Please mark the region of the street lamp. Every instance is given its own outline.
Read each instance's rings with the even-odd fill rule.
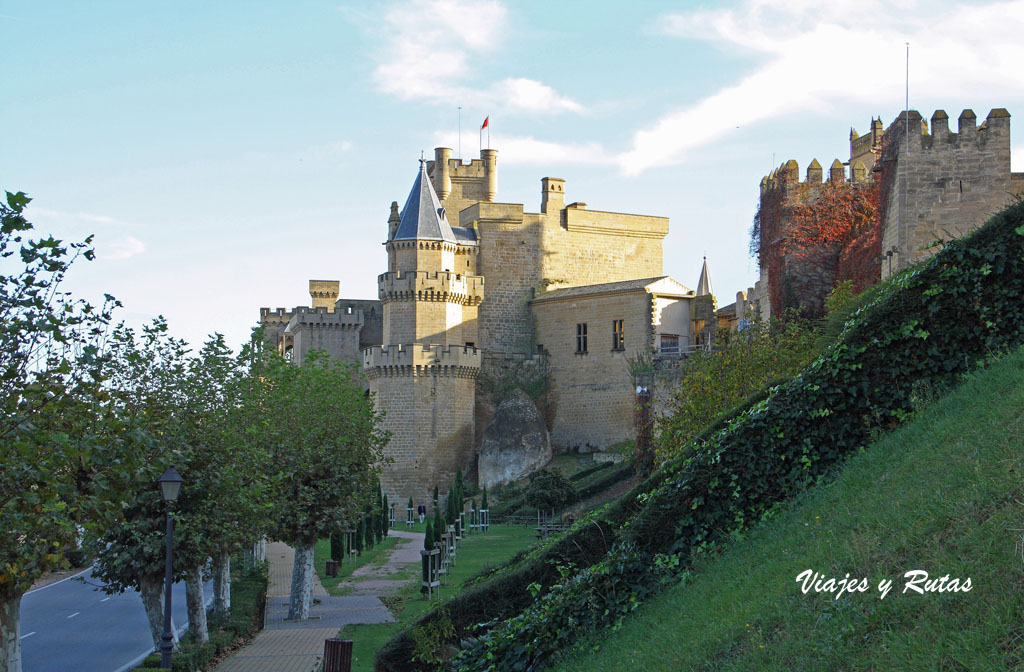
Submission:
[[[172,668],[171,655],[173,648],[173,634],[171,630],[171,604],[172,568],[173,525],[170,513],[170,505],[177,500],[183,480],[179,473],[171,466],[161,477],[158,481],[164,502],[168,504],[166,511],[166,536],[165,586],[164,625],[160,646],[161,660],[161,667],[168,669]]]

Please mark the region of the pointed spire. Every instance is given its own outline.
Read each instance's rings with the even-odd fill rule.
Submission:
[[[696,296],[704,296],[713,294],[708,270],[707,261],[705,255],[703,262],[702,268],[696,291]]]
[[[419,171],[404,207],[400,214],[400,221],[393,237],[394,240],[440,240],[455,243],[457,241],[431,182],[426,172],[426,161],[421,157]]]

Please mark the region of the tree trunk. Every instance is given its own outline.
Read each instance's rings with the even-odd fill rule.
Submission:
[[[213,612],[225,613],[230,610],[231,602],[231,557],[229,553],[225,552],[221,552],[214,560],[214,571],[213,584],[214,598],[212,608]]]
[[[208,643],[209,639],[203,586],[202,581],[202,566],[197,566],[186,578],[186,600],[189,625],[189,632],[196,641],[202,644]]]
[[[149,624],[154,645],[154,650],[159,651],[163,629],[164,601],[164,580],[158,579],[145,578],[140,580],[140,593]],[[170,629],[172,634],[174,650],[178,648],[178,640],[176,630],[172,620]]]
[[[11,598],[5,594],[0,603],[0,669],[9,672],[22,672],[20,633],[20,602],[22,594],[18,593]]]
[[[312,593],[314,562],[314,543],[298,543],[295,547],[293,571],[288,618],[295,620],[304,620],[308,619],[312,598]]]

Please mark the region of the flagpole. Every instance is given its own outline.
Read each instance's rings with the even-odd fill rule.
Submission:
[[[461,143],[461,106],[458,106],[458,154],[460,166],[462,162]]]
[[[906,150],[907,155],[910,156],[909,113],[909,42],[906,42],[906,89],[905,93],[906,97],[905,102],[905,116]]]

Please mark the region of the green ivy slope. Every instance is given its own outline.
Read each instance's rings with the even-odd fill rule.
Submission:
[[[835,344],[798,376],[729,422],[726,427],[702,440],[695,453],[664,474],[660,485],[637,497],[638,513],[625,522],[613,549],[601,561],[554,586],[520,614],[467,639],[454,667],[463,670],[530,670],[539,668],[553,653],[574,643],[581,635],[618,622],[647,597],[673,581],[693,551],[759,521],[775,507],[830,474],[844,457],[866,445],[873,431],[898,425],[910,415],[913,390],[950,382],[992,355],[1021,344],[1024,336],[1024,206],[1021,202],[1001,212],[971,236],[954,242],[932,258],[889,283],[874,302],[857,312]]]
[[[845,462],[837,480],[808,491],[740,539],[698,556],[690,573],[623,622],[621,629],[582,640],[576,651],[554,667],[559,672],[714,670],[718,672],[852,670],[1021,670],[1024,648],[1020,635],[1020,615],[1024,610],[1019,549],[1024,435],[1024,348],[972,375],[952,393],[918,411],[908,423]],[[865,591],[849,594],[803,592],[796,578],[808,569],[830,578],[868,579]],[[908,571],[928,571],[929,579],[972,580],[970,592],[917,593],[906,586]],[[877,586],[886,579],[893,583],[884,599]]]

